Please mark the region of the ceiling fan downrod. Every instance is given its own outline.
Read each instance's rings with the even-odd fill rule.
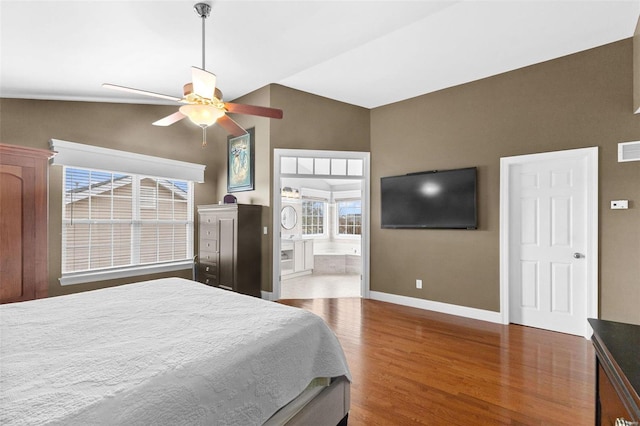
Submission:
[[[201,17],[202,21],[202,69],[205,70],[205,22],[206,18],[210,16],[211,6],[206,3],[198,3],[194,5],[194,11]]]

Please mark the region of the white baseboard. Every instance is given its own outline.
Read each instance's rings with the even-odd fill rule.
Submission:
[[[374,291],[370,291],[370,298],[376,300],[417,308],[427,310],[479,320],[502,324],[503,322],[501,313],[445,303],[422,299]]]

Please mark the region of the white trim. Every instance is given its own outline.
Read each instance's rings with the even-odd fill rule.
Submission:
[[[599,261],[598,242],[598,147],[584,148],[500,158],[500,280],[500,305],[501,323],[506,324],[510,323],[509,310],[509,235],[510,219],[509,215],[510,195],[510,167],[532,161],[542,161],[559,158],[580,156],[587,159],[587,197],[586,201],[587,227],[586,258],[587,262],[587,295],[586,318],[598,318],[598,265]],[[592,334],[585,317],[584,337],[589,339]]]
[[[272,290],[271,294],[272,300],[280,300],[281,276],[281,270],[280,266],[281,258],[281,241],[282,237],[281,226],[281,217],[280,213],[282,206],[282,196],[280,186],[280,170],[281,156],[285,155],[280,153],[280,149],[274,149],[273,159],[274,158],[273,170],[272,195],[273,193],[272,208],[272,230]]]
[[[361,199],[361,190],[341,190],[339,191],[331,191],[332,202],[347,201],[357,199]]]
[[[55,139],[50,139],[50,148],[58,153],[51,162],[54,164],[125,173],[198,182],[204,182],[204,175],[205,165],[186,162],[146,155],[88,145]]]
[[[294,178],[333,179],[347,179],[358,180],[362,182],[362,228],[361,245],[362,267],[361,294],[362,298],[369,298],[370,290],[370,279],[369,275],[370,265],[370,152],[309,150],[297,149],[273,149],[273,174],[272,191],[273,197],[272,204],[273,212],[279,212],[281,208],[280,180],[285,177]],[[356,159],[363,160],[363,176],[313,175],[280,174],[280,157],[331,158]],[[272,214],[273,238],[272,274],[273,300],[278,300],[280,296],[281,279],[280,274],[280,251],[281,233],[280,214]]]
[[[64,274],[59,280],[61,285],[65,286],[106,280],[160,273],[176,271],[181,270],[192,269],[194,264],[192,260],[185,260],[174,262],[139,266],[135,266],[104,270],[98,270],[83,272]]]
[[[300,189],[301,199],[303,199],[306,197],[310,197],[309,200],[314,201],[318,201],[323,200],[321,201],[329,202],[331,197],[331,191],[322,190],[318,189],[301,187],[303,188]]]
[[[502,317],[500,312],[491,311],[440,302],[398,295],[375,291],[370,291],[370,299],[411,307],[452,315],[495,323],[502,323]]]
[[[363,298],[370,298],[370,266],[371,224],[371,185],[370,181],[371,167],[370,155],[368,152],[364,158],[364,176],[361,199],[364,204],[362,207],[362,223],[361,236],[362,258],[361,293]]]
[[[640,141],[634,141],[628,142],[618,143],[618,162],[640,161]]]

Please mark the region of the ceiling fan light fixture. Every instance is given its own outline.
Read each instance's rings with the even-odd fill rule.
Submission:
[[[179,111],[190,119],[195,124],[201,127],[207,127],[213,125],[217,120],[225,114],[223,110],[210,105],[199,105],[184,105],[179,108]]]
[[[281,110],[275,108],[229,103],[223,102],[222,92],[216,87],[216,75],[206,70],[205,55],[205,20],[210,14],[212,6],[208,3],[201,2],[194,5],[194,10],[202,20],[202,67],[191,67],[192,78],[190,83],[184,85],[184,96],[180,98],[153,92],[105,83],[103,87],[175,101],[185,104],[176,112],[152,123],[157,126],[169,126],[187,117],[195,124],[201,128],[203,133],[203,148],[206,144],[207,127],[217,124],[229,134],[235,136],[247,134],[246,130],[227,115],[227,113],[251,115],[261,117],[281,119],[283,115]]]

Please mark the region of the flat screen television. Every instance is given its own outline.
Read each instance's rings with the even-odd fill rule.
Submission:
[[[382,228],[467,229],[477,229],[477,208],[476,197],[477,167],[459,169],[413,173],[399,176],[381,177],[381,222]]]

